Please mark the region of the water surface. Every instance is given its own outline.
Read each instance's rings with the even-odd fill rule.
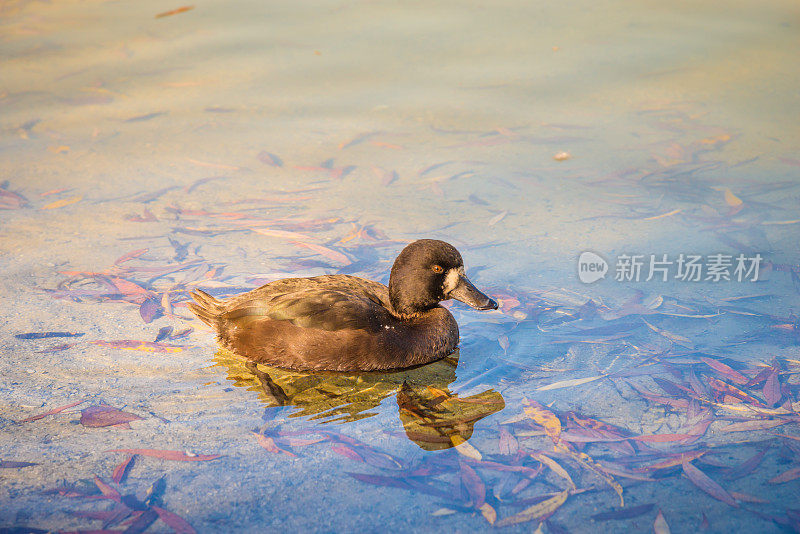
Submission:
[[[49,530],[218,531],[490,530],[565,532],[646,531],[785,531],[798,530],[800,359],[798,325],[799,264],[798,7],[794,2],[681,2],[541,3],[207,2],[157,18],[182,6],[151,2],[68,2],[0,2],[3,75],[0,81],[0,287],[3,303],[0,405],[0,526]],[[462,334],[455,358],[396,375],[304,375],[248,366],[216,347],[213,336],[184,306],[195,287],[224,298],[281,277],[347,273],[387,282],[392,260],[405,244],[422,236],[447,240],[461,251],[472,282],[502,303],[499,311],[487,313],[452,304]],[[727,280],[676,278],[680,254],[729,262]],[[608,262],[606,277],[589,285],[578,280],[578,256],[590,250]],[[735,276],[738,256],[761,259],[757,280]],[[640,255],[644,265],[638,281],[618,270],[622,257]],[[648,280],[650,256],[674,262]]]

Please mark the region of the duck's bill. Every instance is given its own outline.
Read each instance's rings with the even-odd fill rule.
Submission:
[[[493,310],[498,308],[498,303],[480,291],[464,276],[460,276],[456,287],[449,293],[449,297],[460,301],[478,310]]]

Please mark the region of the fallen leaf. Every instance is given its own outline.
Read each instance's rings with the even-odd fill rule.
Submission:
[[[560,439],[560,435],[562,429],[560,420],[551,412],[535,401],[529,401],[529,405],[524,408],[525,414],[534,420],[538,425],[543,427],[548,436],[552,439],[554,443],[558,443]]]
[[[195,529],[184,519],[178,515],[157,506],[152,506],[149,508],[158,514],[159,519],[172,529],[177,534],[195,534]]]
[[[656,469],[662,469],[676,466],[696,459],[708,452],[708,450],[696,451],[683,453],[673,456],[668,459],[658,463],[636,469],[636,471],[644,471]]]
[[[767,378],[763,387],[762,392],[767,403],[772,406],[778,404],[782,397],[779,379],[778,371],[779,370],[773,367],[771,372]]]
[[[683,210],[679,208],[659,215],[644,218],[641,220],[656,220],[678,214],[679,213]]]
[[[729,188],[724,188],[724,198],[727,205],[734,208],[741,206],[744,202],[734,194]]]
[[[267,228],[252,228],[253,231],[260,234],[272,237],[275,237],[292,240],[305,239],[313,239],[312,237],[305,234],[300,233],[291,231],[279,230],[275,230]]]
[[[733,507],[738,507],[738,505],[732,496],[726,490],[700,470],[687,461],[682,464],[683,471],[692,483],[716,499],[721,501]]]
[[[282,167],[283,163],[282,159],[278,156],[269,152],[265,151],[261,151],[257,156],[258,160],[265,164],[266,164],[278,167]]]
[[[71,204],[76,203],[82,200],[84,196],[77,196],[71,198],[58,200],[48,204],[42,207],[41,209],[55,209],[63,207]]]
[[[183,346],[160,343],[131,340],[112,340],[108,341],[97,340],[89,343],[116,349],[133,350],[151,352],[173,353],[183,351]]]
[[[519,445],[516,439],[505,427],[501,427],[498,443],[498,447],[501,454],[506,455],[515,455],[519,449]]]
[[[112,449],[107,452],[118,452],[127,454],[148,456],[165,460],[178,461],[208,461],[217,459],[222,457],[222,455],[207,455],[186,453],[181,451],[149,449]]]
[[[800,467],[789,470],[769,480],[769,483],[776,484],[788,482],[795,479],[800,478]]]
[[[119,492],[115,489],[103,481],[96,475],[94,475],[94,480],[95,484],[100,490],[103,496],[107,498],[115,501],[120,502],[121,496]]]
[[[700,357],[700,359],[707,364],[707,365],[728,378],[735,383],[742,385],[746,384],[749,381],[742,374],[736,371],[729,366],[717,360],[706,357]]]
[[[0,460],[0,468],[22,468],[37,465],[39,465],[35,463],[14,461]]]
[[[654,531],[655,534],[670,534],[670,529],[665,519],[661,510],[659,510],[653,525]]]
[[[122,481],[134,457],[133,455],[128,455],[120,464],[115,467],[112,474],[112,480],[118,484]]]
[[[466,489],[470,497],[470,503],[473,508],[480,509],[485,503],[485,496],[486,488],[483,481],[474,469],[473,469],[465,462],[461,461],[461,482]]]
[[[161,18],[178,14],[186,12],[195,8],[192,4],[191,6],[184,6],[171,10],[157,14],[154,18]]]
[[[25,333],[15,334],[15,337],[19,339],[31,340],[32,339],[41,339],[57,337],[79,337],[85,335],[84,333],[70,332],[31,332],[29,333]]]
[[[491,218],[488,222],[488,226],[493,226],[503,219],[508,213],[508,211],[504,211]]]
[[[105,405],[96,405],[88,407],[81,412],[80,424],[86,427],[95,428],[118,425],[142,419],[140,416]]]
[[[545,500],[530,507],[515,515],[504,518],[496,523],[497,528],[521,523],[544,517],[552,514],[565,502],[569,494],[569,490],[565,490],[555,496]]]
[[[585,378],[576,379],[572,379],[555,382],[547,385],[536,388],[536,391],[545,391],[577,386],[592,382],[608,375],[604,374]]]
[[[332,260],[345,265],[349,265],[352,263],[349,258],[343,254],[330,248],[315,244],[298,241],[292,241],[294,245],[302,246],[320,254]]]
[[[728,424],[718,428],[717,432],[728,432],[749,431],[769,429],[789,423],[791,420],[753,420],[749,421],[746,421]]]
[[[266,436],[260,433],[252,432],[252,434],[256,436],[257,441],[260,446],[266,450],[272,453],[279,454],[285,454],[291,457],[297,457],[297,455],[289,451],[279,448],[272,437]]]
[[[482,460],[482,454],[473,446],[467,442],[464,438],[456,434],[450,437],[450,439],[458,453],[464,456],[478,461]]]
[[[567,471],[559,464],[556,461],[542,453],[532,453],[531,456],[538,461],[545,465],[557,475],[564,479],[568,485],[568,489],[575,489],[576,486]]]
[[[489,504],[484,502],[479,508],[483,516],[489,524],[494,525],[497,518],[497,514],[494,508]]]
[[[49,415],[53,415],[78,405],[84,402],[84,400],[80,400],[70,404],[55,408],[44,413],[33,416],[19,421],[21,423],[25,422],[29,422],[41,419]]]

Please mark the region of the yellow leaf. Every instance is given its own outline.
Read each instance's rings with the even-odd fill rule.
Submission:
[[[670,534],[670,529],[664,517],[660,508],[653,526],[655,534]]]
[[[473,446],[467,442],[464,438],[459,435],[453,435],[450,439],[455,447],[456,451],[466,457],[471,458],[478,461],[482,460],[482,454]]]
[[[456,511],[451,509],[445,508],[439,508],[430,515],[435,516],[442,516],[451,515],[455,513],[456,513]]]
[[[737,207],[742,205],[743,201],[732,192],[729,188],[725,188],[724,193],[725,202],[732,207]]]
[[[77,202],[82,200],[83,196],[78,196],[71,198],[58,200],[44,206],[40,209],[54,209],[63,207]]]
[[[679,208],[663,214],[662,214],[642,219],[643,220],[655,220],[671,216],[681,212],[682,210],[683,209]]]
[[[573,459],[587,468],[596,474],[608,483],[615,491],[618,495],[620,500],[620,507],[624,507],[623,489],[621,485],[588,455],[584,453],[576,453],[565,448],[564,447],[562,452],[569,454]]]
[[[479,508],[483,516],[489,524],[494,525],[497,517],[497,514],[493,507],[487,503],[483,503],[480,508]]]
[[[598,375],[594,376],[585,378],[559,381],[557,382],[536,388],[536,391],[540,391],[553,390],[563,388],[576,386],[591,382],[604,377],[605,375]]]
[[[525,522],[551,514],[564,504],[569,494],[569,490],[565,490],[560,493],[552,497],[530,507],[517,514],[505,518],[497,522],[495,526],[502,527]]]
[[[538,403],[530,400],[531,404],[524,409],[525,414],[534,420],[538,425],[542,426],[549,437],[556,443],[560,442],[561,426],[560,421],[553,413],[546,409]]]
[[[541,453],[533,453],[531,456],[551,469],[556,474],[566,480],[570,489],[575,489],[576,486],[567,471],[559,464],[556,461]]]

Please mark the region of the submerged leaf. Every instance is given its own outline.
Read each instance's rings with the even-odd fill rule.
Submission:
[[[159,519],[172,529],[177,534],[195,534],[195,530],[185,519],[174,513],[157,506],[151,506],[151,510],[155,511],[158,515]]]
[[[15,338],[28,340],[33,339],[41,339],[57,337],[79,337],[85,335],[84,333],[62,332],[32,332],[26,333],[15,334]]]
[[[546,409],[540,404],[534,401],[530,401],[530,403],[524,410],[525,414],[534,420],[538,425],[543,427],[548,436],[552,439],[555,444],[559,442],[562,428],[560,420],[550,411]]]
[[[105,405],[95,405],[82,410],[80,420],[80,424],[86,427],[93,428],[98,428],[123,424],[142,419],[140,416]]]
[[[19,421],[21,423],[26,422],[30,422],[38,420],[43,418],[49,415],[53,415],[61,412],[65,410],[76,406],[84,402],[84,400],[80,400],[69,404],[55,408],[41,414],[36,415]]]
[[[194,454],[171,450],[143,449],[112,449],[107,452],[117,452],[135,455],[137,454],[166,460],[177,461],[206,461],[213,460],[223,457],[216,454],[210,455]]]
[[[717,360],[706,357],[701,357],[699,358],[710,367],[728,378],[732,381],[737,384],[743,385],[747,383],[748,379],[738,372],[733,369],[729,366]]]
[[[796,467],[798,468],[791,469],[769,480],[770,483],[775,484],[783,483],[800,478],[800,467]]]
[[[112,475],[112,480],[118,484],[122,481],[134,457],[133,455],[128,455],[119,465],[114,468]]]
[[[0,460],[0,468],[21,468],[33,466],[39,464],[28,462],[10,461],[4,460]]]
[[[517,524],[548,516],[555,512],[558,508],[564,504],[569,494],[569,490],[565,490],[556,495],[532,506],[515,515],[507,517],[497,522],[495,526],[502,527]]]
[[[688,462],[683,462],[683,470],[686,475],[693,484],[713,497],[733,507],[738,507],[738,505],[732,496],[726,490],[700,470]]]
[[[545,391],[577,386],[592,382],[601,378],[608,376],[604,374],[585,378],[573,379],[560,381],[536,388],[536,391]]]
[[[653,525],[654,531],[655,534],[670,534],[670,529],[665,519],[661,510],[659,510]]]

